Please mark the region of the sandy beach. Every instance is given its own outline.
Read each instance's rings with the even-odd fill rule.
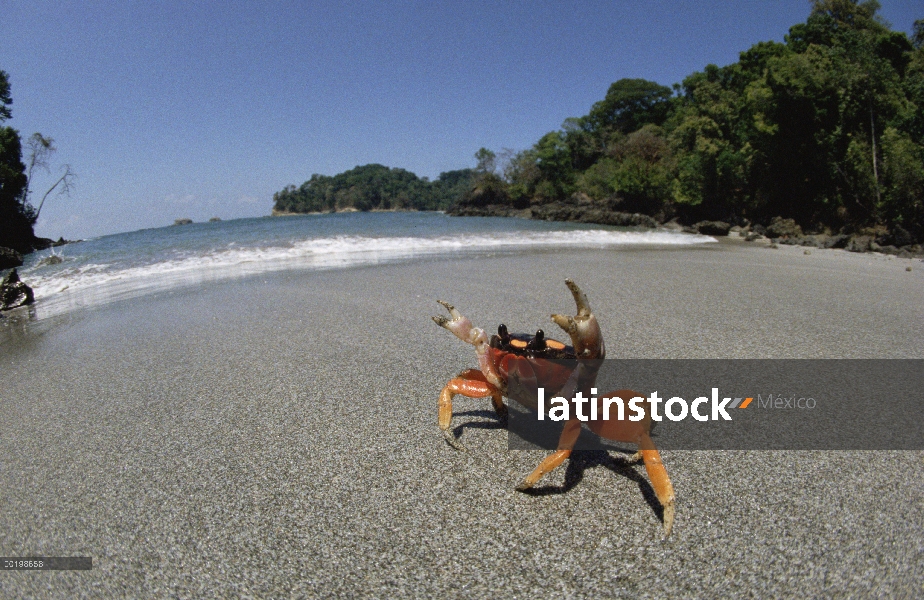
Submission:
[[[0,556],[93,556],[92,571],[0,572],[0,598],[271,597],[913,597],[924,586],[924,452],[663,452],[678,497],[673,535],[665,542],[643,465],[625,465],[617,452],[578,455],[539,483],[537,494],[513,490],[545,454],[510,450],[487,400],[456,399],[454,423],[470,453],[447,446],[436,424],[438,392],[451,375],[476,365],[474,351],[429,320],[443,310],[434,300],[451,301],[479,327],[554,331],[549,313],[574,311],[564,279],[570,276],[584,288],[603,329],[609,358],[924,358],[924,262],[840,251],[758,246],[726,239],[709,247],[544,252],[312,272],[285,272],[163,292],[24,324],[11,317],[0,328]]]

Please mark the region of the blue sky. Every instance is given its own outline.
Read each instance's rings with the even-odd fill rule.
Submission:
[[[39,236],[77,238],[165,225],[182,216],[198,221],[217,216],[226,219],[270,214],[273,192],[319,173],[332,175],[358,165],[376,162],[435,178],[443,171],[474,166],[473,154],[480,148],[524,150],[567,118],[585,114],[615,80],[639,76],[668,86],[710,63],[726,65],[757,41],[782,40],[791,25],[805,20],[811,4],[806,0],[699,2],[624,0],[589,2],[127,2],[10,1],[4,2],[0,22],[0,68],[10,75],[14,103],[11,124],[25,137],[37,131],[56,139],[52,170],[68,162],[80,177],[70,197],[49,197],[36,229]],[[924,17],[920,0],[883,0],[880,14],[896,29],[910,32],[914,19]],[[40,196],[54,179],[41,173],[34,186]]]

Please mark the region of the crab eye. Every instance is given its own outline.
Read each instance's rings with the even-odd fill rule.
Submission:
[[[544,338],[544,332],[540,328],[536,333],[533,339],[529,342],[528,349],[536,351],[541,351],[546,349],[546,344]]]
[[[498,327],[498,334],[502,341],[508,342],[510,338],[507,328],[505,324],[500,324]]]

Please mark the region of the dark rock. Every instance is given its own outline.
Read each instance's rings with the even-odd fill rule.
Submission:
[[[867,235],[860,235],[851,237],[845,247],[846,250],[853,252],[867,252],[871,250],[872,237]]]
[[[54,240],[46,238],[42,238],[36,237],[33,241],[32,246],[33,250],[40,251],[49,248],[54,244]]]
[[[51,255],[42,259],[35,267],[40,267],[42,266],[59,264],[63,262],[63,260],[60,256],[56,255]]]
[[[34,303],[34,295],[32,289],[22,282],[20,280],[16,269],[14,268],[5,275],[0,281],[0,310],[9,310],[20,306],[29,305]]]
[[[731,226],[729,223],[720,221],[702,221],[695,224],[694,226],[700,234],[714,236],[728,236]]]
[[[850,239],[850,236],[842,234],[838,234],[834,235],[827,235],[823,236],[824,240],[824,245],[820,245],[819,247],[828,248],[845,248]]]
[[[173,225],[175,226],[191,224],[194,222],[190,219],[186,218],[182,218],[180,219],[176,219]]]
[[[792,219],[785,219],[781,217],[774,217],[764,233],[767,237],[776,238],[780,238],[799,237],[803,235],[801,227]]]
[[[670,220],[672,221],[667,222],[662,225],[663,228],[673,231],[683,231],[684,227],[675,220]]]
[[[851,236],[842,234],[829,235],[827,234],[819,234],[814,236],[808,236],[814,239],[816,247],[821,248],[845,248],[850,240]]]
[[[745,239],[745,241],[750,242],[752,242],[756,240],[764,239],[764,236],[760,234],[754,232],[748,233]]]
[[[23,259],[22,255],[14,250],[4,247],[0,247],[0,270],[8,269],[20,266],[23,264]]]
[[[754,224],[751,228],[751,232],[766,236],[766,228],[762,225],[758,224]]]
[[[888,245],[892,245],[899,247],[911,245],[916,242],[914,236],[900,225],[895,224],[891,226],[890,231],[886,234],[879,237],[876,241],[883,246]]]
[[[216,216],[209,219],[209,222],[220,222],[221,220],[220,218]]]

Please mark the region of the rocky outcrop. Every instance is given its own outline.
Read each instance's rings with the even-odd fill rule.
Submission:
[[[574,204],[558,202],[554,202],[525,209],[517,209],[509,205],[497,204],[481,206],[456,206],[446,212],[455,216],[492,216],[515,217],[551,221],[558,221],[575,222],[619,226],[636,226],[652,228],[656,227],[660,224],[653,218],[643,214],[614,211],[591,204]]]
[[[0,311],[10,310],[20,306],[29,305],[34,303],[34,295],[32,289],[20,280],[16,269],[14,268],[5,275],[0,281]]]
[[[9,248],[0,247],[0,270],[3,270],[17,267],[23,265],[23,258],[21,254]]]
[[[77,242],[82,240],[66,240],[61,236],[57,241],[47,238],[40,238],[36,237],[34,241],[33,246],[33,250],[43,250],[52,247],[57,247]]]
[[[855,234],[820,234],[793,236],[784,238],[772,238],[774,242],[779,244],[812,247],[827,249],[844,249],[851,252],[878,252],[892,255],[902,258],[924,257],[924,247],[919,244],[907,244],[900,246],[892,244],[884,244],[880,243],[889,239],[885,236],[878,236],[862,233]]]
[[[658,226],[658,222],[652,217],[638,213],[633,213],[614,211],[592,205],[579,205],[559,203],[555,202],[532,208],[532,218],[551,221],[565,221],[620,226],[637,226],[653,228]]]
[[[182,218],[180,219],[176,219],[173,225],[176,226],[191,224],[194,222],[190,219],[186,218]]]

